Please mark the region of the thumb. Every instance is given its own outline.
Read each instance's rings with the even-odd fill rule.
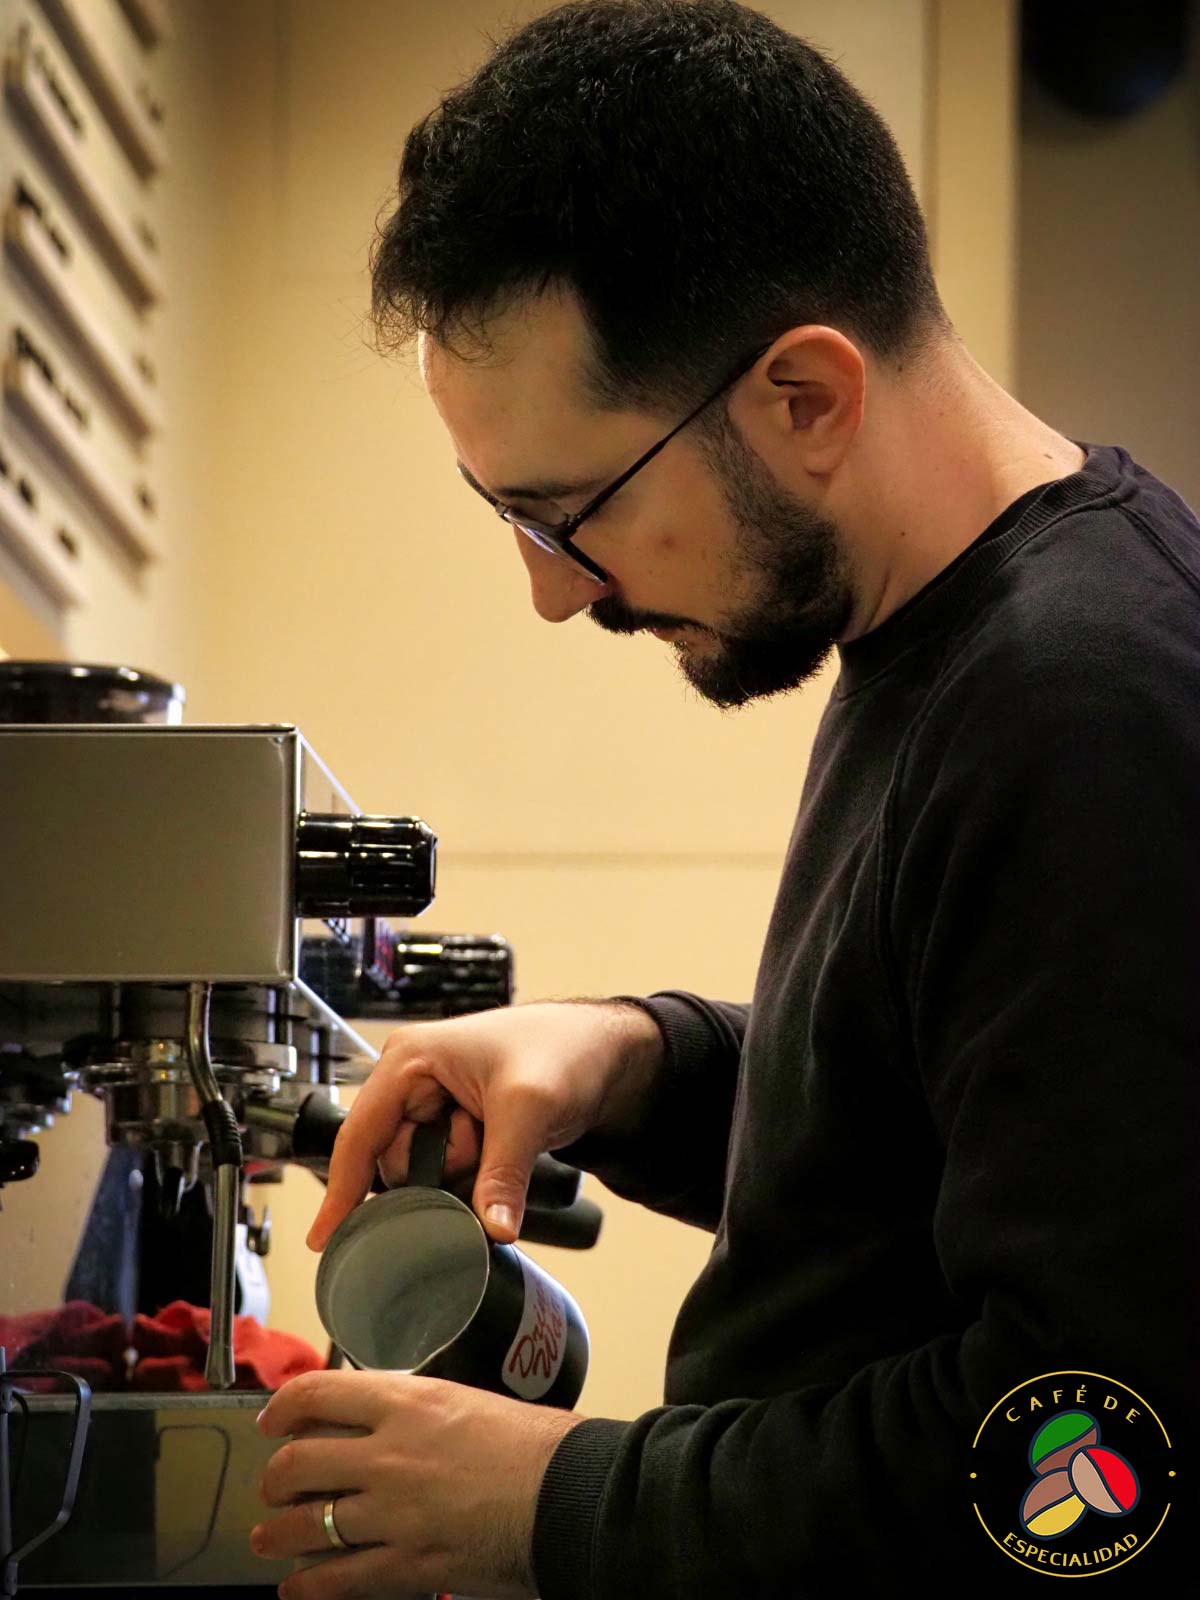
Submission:
[[[501,1242],[513,1242],[519,1233],[533,1165],[543,1149],[544,1134],[541,1120],[530,1113],[522,1115],[511,1103],[507,1106],[494,1107],[484,1123],[480,1165],[473,1192],[474,1208],[491,1236]]]

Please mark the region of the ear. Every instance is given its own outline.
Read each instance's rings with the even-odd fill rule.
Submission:
[[[730,410],[751,445],[768,460],[782,449],[792,461],[814,476],[828,476],[837,470],[861,427],[865,402],[866,368],[863,356],[854,343],[838,330],[822,325],[804,325],[781,335],[760,359],[731,402]]]

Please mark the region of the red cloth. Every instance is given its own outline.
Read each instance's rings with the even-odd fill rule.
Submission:
[[[205,1390],[204,1367],[207,1354],[211,1320],[211,1311],[176,1299],[154,1316],[136,1315],[132,1339],[140,1357],[131,1375],[131,1388],[161,1392]],[[234,1389],[276,1389],[300,1373],[324,1369],[325,1362],[307,1341],[281,1330],[267,1330],[251,1316],[235,1316],[233,1329]]]
[[[59,1367],[86,1379],[94,1390],[130,1388],[146,1392],[202,1391],[208,1388],[204,1376],[211,1319],[211,1311],[177,1299],[153,1317],[138,1313],[131,1333],[121,1317],[79,1300],[54,1309],[0,1317],[0,1344],[5,1345],[8,1365]],[[234,1317],[235,1389],[276,1389],[301,1372],[324,1369],[325,1362],[308,1342],[285,1331],[265,1329],[251,1316]],[[55,1389],[55,1379],[22,1381],[22,1387]],[[132,1344],[139,1358],[128,1378],[125,1351]]]
[[[124,1387],[126,1369],[125,1350],[129,1342],[124,1319],[79,1299],[56,1308],[10,1316],[0,1315],[0,1342],[5,1348],[8,1367],[59,1367],[85,1379],[94,1390],[111,1390]],[[54,1379],[22,1381],[21,1387],[52,1389],[59,1387]]]

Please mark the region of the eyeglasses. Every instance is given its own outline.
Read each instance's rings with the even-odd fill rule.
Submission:
[[[608,581],[607,572],[574,546],[574,537],[582,523],[597,510],[647,464],[680,432],[715,400],[750,371],[770,347],[768,343],[741,364],[711,393],[665,436],[653,445],[616,479],[598,492],[580,511],[556,523],[547,523],[530,518],[500,501],[476,484],[460,463],[459,470],[471,487],[483,496],[502,519],[529,538],[543,550],[570,560],[596,582],[602,585]]]

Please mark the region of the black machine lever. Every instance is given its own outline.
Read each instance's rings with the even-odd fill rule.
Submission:
[[[593,1248],[597,1242],[602,1228],[603,1212],[596,1203],[585,1197],[581,1197],[566,1208],[541,1208],[527,1205],[518,1237],[522,1242],[582,1250]]]

